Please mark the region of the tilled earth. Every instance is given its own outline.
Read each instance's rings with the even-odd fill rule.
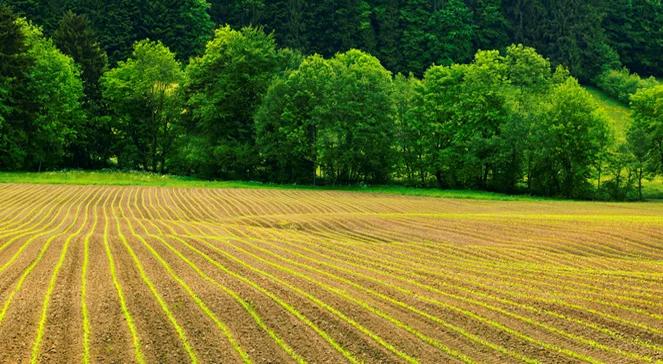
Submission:
[[[325,363],[460,362],[634,363],[663,361],[663,203],[621,204],[569,202],[506,202],[442,199],[345,192],[233,189],[224,190],[129,187],[22,185],[0,184],[0,362],[209,363],[255,362],[260,363],[307,362]]]

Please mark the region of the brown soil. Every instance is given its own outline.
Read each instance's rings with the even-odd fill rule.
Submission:
[[[410,359],[426,363],[469,361],[484,363],[517,362],[527,358],[543,362],[560,363],[593,360],[614,364],[663,360],[663,266],[663,203],[627,204],[475,201],[336,192],[56,186],[0,185],[0,292],[0,315],[6,304],[6,314],[0,318],[0,362],[82,362],[86,346],[92,363],[130,363],[142,358],[149,363],[183,363],[195,358],[204,363],[241,362],[243,357],[256,363],[309,362],[339,363],[350,359],[370,363],[403,362]],[[82,280],[86,280],[90,335],[87,344],[84,339]],[[127,306],[123,312],[104,242],[108,241],[118,282]],[[90,232],[88,276],[82,277],[85,241]],[[68,237],[72,238],[59,272],[53,274]],[[139,344],[136,349],[127,316],[133,319]],[[44,302],[48,302],[43,328],[39,332]],[[52,276],[55,280],[51,295],[46,296]]]

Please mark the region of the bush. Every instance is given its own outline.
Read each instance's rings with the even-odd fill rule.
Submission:
[[[657,85],[658,83],[656,79],[652,77],[644,79],[637,74],[629,72],[627,68],[619,70],[609,70],[600,75],[596,80],[597,86],[608,94],[624,103],[629,103],[630,97],[640,89],[651,87]]]

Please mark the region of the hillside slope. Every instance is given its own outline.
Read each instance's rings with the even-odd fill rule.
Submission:
[[[617,142],[623,142],[626,138],[626,131],[631,121],[631,112],[628,106],[611,97],[602,91],[596,88],[587,86],[586,89],[595,98],[599,105],[606,113],[609,119],[610,124],[613,128]]]
[[[612,98],[602,91],[593,87],[586,86],[587,91],[595,98],[599,105],[605,112],[608,117],[609,122],[613,129],[617,143],[626,142],[626,133],[631,121],[631,112],[628,106]],[[645,181],[644,193],[647,199],[663,199],[663,178],[658,177],[651,181]]]

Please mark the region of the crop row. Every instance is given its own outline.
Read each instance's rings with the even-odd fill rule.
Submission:
[[[0,190],[0,276],[10,286],[1,296],[0,327],[10,324],[18,310],[16,297],[27,287],[44,287],[35,299],[34,330],[29,346],[31,363],[43,360],[45,343],[60,303],[54,298],[65,288],[78,290],[80,323],[81,361],[92,362],[101,350],[94,347],[98,333],[91,310],[90,276],[101,267],[108,267],[108,287],[113,296],[136,362],[147,362],[154,358],[154,334],[144,325],[145,316],[134,297],[138,288],[167,325],[167,335],[177,342],[185,358],[191,362],[208,361],[198,333],[203,326],[225,342],[220,351],[244,363],[266,360],[255,352],[250,336],[257,335],[291,361],[300,363],[322,360],[314,356],[331,353],[352,363],[392,360],[414,363],[447,360],[471,363],[494,359],[532,363],[551,360],[574,360],[594,363],[620,361],[653,362],[663,359],[663,307],[658,299],[663,278],[660,267],[650,262],[663,256],[663,248],[641,238],[643,229],[653,236],[660,233],[658,221],[647,216],[622,222],[610,244],[586,243],[607,235],[601,222],[581,217],[570,224],[567,215],[548,214],[549,224],[537,220],[547,240],[518,242],[522,233],[510,216],[492,212],[488,218],[464,201],[455,215],[445,218],[446,201],[335,193],[284,191],[38,186],[4,185]],[[329,347],[313,349],[297,338],[309,336]],[[49,273],[41,286],[34,272],[40,267]],[[583,230],[575,225],[584,224],[590,232],[580,240],[573,240]],[[484,225],[499,228],[499,234],[475,229]],[[224,308],[215,298],[226,297],[233,306]],[[72,269],[78,277],[73,285],[65,277]],[[528,219],[524,214],[516,220],[525,225]],[[252,325],[240,330],[240,321]]]

